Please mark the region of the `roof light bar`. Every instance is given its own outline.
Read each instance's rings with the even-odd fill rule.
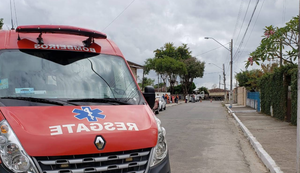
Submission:
[[[21,33],[48,33],[67,34],[74,35],[85,36],[93,38],[101,38],[106,39],[107,37],[107,35],[98,31],[87,29],[76,27],[69,26],[55,25],[29,25],[27,26],[19,26],[16,28],[16,32]]]

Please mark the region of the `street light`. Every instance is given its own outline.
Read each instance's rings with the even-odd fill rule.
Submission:
[[[229,96],[230,104],[230,108],[232,108],[232,76],[233,62],[232,57],[233,59],[233,52],[232,54],[233,50],[233,39],[231,39],[230,45],[230,49],[229,49],[222,44],[212,37],[203,37],[206,39],[212,39],[222,46],[230,52],[231,58],[230,64],[231,64],[230,79],[230,92]]]
[[[223,70],[224,85],[224,102],[227,98],[226,89],[226,77],[225,70],[225,66],[223,63],[223,69],[217,65],[213,63],[207,63],[210,64],[215,65],[217,67]]]

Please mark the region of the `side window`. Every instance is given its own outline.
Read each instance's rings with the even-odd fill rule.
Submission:
[[[116,93],[118,97],[125,98],[133,98],[138,97],[137,88],[137,87],[130,72],[130,68],[129,70],[124,60],[122,59],[117,59],[118,61],[113,62],[117,64],[114,65],[118,67],[119,68],[114,68],[114,75],[116,87],[115,92]]]

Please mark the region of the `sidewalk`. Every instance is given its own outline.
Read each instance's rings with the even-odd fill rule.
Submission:
[[[178,103],[169,103],[165,105],[168,107],[169,107],[181,104],[185,103],[185,101],[183,100],[179,100]]]
[[[229,104],[226,104],[228,111],[236,120],[239,124],[241,128],[244,132],[251,144],[262,161],[271,172],[282,173],[297,173],[296,166],[296,159],[297,127],[292,125],[288,122],[284,122],[270,116],[257,112],[252,108],[247,107],[243,107],[236,105],[232,105],[231,109],[229,108]]]

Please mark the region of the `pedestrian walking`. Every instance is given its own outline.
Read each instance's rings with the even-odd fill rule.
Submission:
[[[166,102],[169,103],[169,96],[170,95],[166,94]]]

